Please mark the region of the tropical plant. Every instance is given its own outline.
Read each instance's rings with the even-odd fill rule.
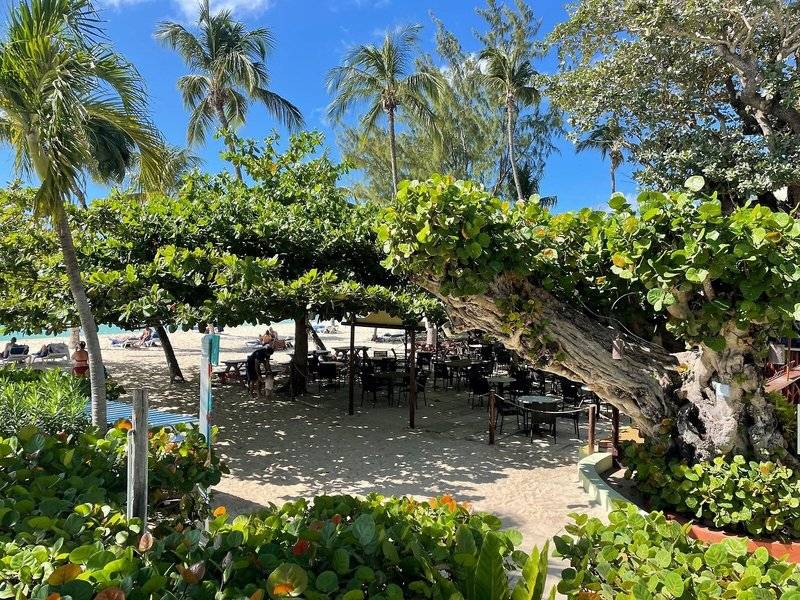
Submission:
[[[247,29],[244,24],[234,19],[230,11],[224,9],[212,14],[209,0],[201,0],[196,35],[180,23],[165,21],[158,25],[156,37],[169,47],[179,53],[187,65],[193,72],[180,78],[178,83],[185,105],[192,111],[187,130],[187,140],[190,146],[204,143],[215,120],[226,137],[245,122],[251,101],[261,102],[272,115],[288,128],[302,127],[303,119],[300,110],[288,100],[269,89],[270,76],[265,62],[273,44],[272,34],[267,28]],[[234,163],[237,179],[242,180],[241,167]]]
[[[381,115],[385,113],[388,123],[388,128],[392,189],[396,194],[398,179],[396,136],[396,120],[398,111],[407,111],[430,129],[436,129],[436,121],[429,102],[437,98],[442,86],[441,76],[433,69],[423,69],[409,74],[409,64],[414,49],[417,45],[421,26],[415,25],[401,28],[387,33],[380,47],[371,44],[358,46],[347,53],[343,65],[332,69],[328,75],[328,89],[335,96],[328,109],[329,116],[336,121],[341,121],[348,109],[355,104],[365,102],[369,107],[360,122],[367,132],[375,128]]]
[[[129,170],[128,177],[128,186],[130,193],[135,194],[144,201],[149,197],[157,194],[164,195],[175,195],[183,184],[185,178],[194,170],[202,166],[203,160],[189,148],[168,145],[162,150],[161,167],[161,175],[157,183],[157,189],[153,189],[153,184],[143,179],[138,154]]]
[[[583,515],[573,515],[574,523],[566,526],[567,534],[554,539],[557,552],[571,564],[563,573],[557,589],[571,600],[597,599],[604,600],[675,598],[690,600],[714,600],[720,598],[762,598],[789,600],[800,596],[800,570],[797,565],[772,558],[764,547],[749,554],[745,540],[733,538],[707,546],[687,537],[687,527],[668,521],[662,513],[641,514],[634,504],[621,504],[608,515],[608,523]]]
[[[532,201],[511,206],[474,184],[436,175],[428,181],[402,182],[395,202],[381,213],[378,234],[389,256],[385,264],[442,298],[454,322],[498,335],[503,343],[547,369],[587,384],[595,393],[631,417],[645,438],[688,459],[705,460],[731,453],[767,458],[786,445],[775,411],[763,389],[763,363],[769,337],[793,336],[793,322],[800,317],[800,222],[795,216],[754,203],[725,214],[718,196],[702,194],[703,178],[690,178],[685,192],[642,192],[635,208],[619,193],[611,198],[608,211],[586,209],[554,215]],[[611,351],[617,337],[625,343],[623,360],[615,360]],[[662,341],[650,341],[655,333]]]
[[[432,173],[445,173],[458,178],[478,181],[498,195],[516,199],[517,193],[508,158],[507,128],[504,113],[498,110],[494,91],[487,88],[479,57],[463,47],[458,37],[440,20],[433,17],[436,28],[435,55],[420,57],[420,63],[425,70],[439,70],[442,74],[442,86],[432,105],[436,123],[435,129],[408,111],[398,112],[396,137],[398,170],[406,178],[424,180]],[[559,113],[541,104],[522,110],[518,116],[515,131],[515,154],[525,197],[539,193],[539,185],[547,159],[556,150],[554,139],[561,132],[561,118]],[[390,161],[390,150],[382,133],[355,125],[345,128],[337,138],[346,160],[354,165],[363,176],[353,187],[353,194],[358,198],[382,204],[393,195],[391,179],[386,175]],[[538,21],[529,6],[520,0],[514,9],[489,0],[485,9],[478,11],[486,26],[474,35],[480,44],[519,43],[533,57],[535,49]]]
[[[800,539],[800,475],[793,468],[771,461],[749,461],[739,454],[731,458],[717,457],[711,461],[690,464],[658,455],[644,445],[629,443],[624,446],[623,459],[627,468],[626,477],[635,480],[637,489],[652,503],[654,509],[668,509],[697,520],[701,523],[724,529],[730,532],[766,538]]]
[[[480,57],[485,66],[485,76],[487,85],[495,90],[502,102],[506,113],[506,130],[508,149],[508,158],[517,194],[517,201],[523,201],[527,198],[524,193],[515,151],[515,134],[517,118],[521,106],[536,105],[542,97],[535,83],[537,74],[530,60],[526,58],[524,48],[518,45],[485,48],[481,53]]]
[[[634,175],[640,184],[658,189],[673,189],[694,174],[704,175],[710,190],[718,191],[726,207],[743,204],[754,194],[762,204],[789,210],[800,202],[800,113],[795,94],[799,68],[794,57],[800,47],[800,13],[795,2],[787,0],[710,0],[706,2],[676,2],[672,0],[583,0],[571,6],[569,19],[557,26],[548,39],[557,50],[561,64],[548,89],[548,96],[567,113],[578,139],[604,125],[612,115],[624,128],[627,155],[640,166]]]
[[[618,122],[612,119],[604,123],[588,133],[576,143],[576,152],[584,152],[590,150],[599,151],[603,159],[608,158],[610,165],[611,193],[613,194],[617,191],[616,174],[617,170],[624,162],[623,150],[626,144],[624,133]]]
[[[123,180],[135,150],[140,153],[143,177],[158,179],[160,138],[147,116],[143,84],[134,68],[110,47],[98,41],[100,26],[90,0],[26,0],[14,4],[10,12],[7,32],[0,45],[0,127],[3,139],[14,148],[16,169],[24,174],[31,173],[41,184],[32,200],[36,215],[49,217],[58,235],[69,285],[86,340],[92,386],[92,421],[104,429],[106,412],[104,374],[96,324],[86,293],[65,208],[71,197],[81,197],[86,174],[101,181]]]

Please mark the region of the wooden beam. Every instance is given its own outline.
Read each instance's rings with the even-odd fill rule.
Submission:
[[[132,427],[127,433],[127,518],[140,518],[145,525],[147,521],[148,497],[148,391],[144,389],[134,389],[132,407]]]
[[[410,363],[410,379],[409,384],[410,388],[409,397],[409,422],[411,430],[415,428],[415,418],[417,398],[416,371],[416,353],[415,349],[416,331],[412,327],[411,334]]]
[[[349,365],[348,384],[348,415],[354,415],[354,402],[355,362],[355,313],[351,316],[350,339]]]

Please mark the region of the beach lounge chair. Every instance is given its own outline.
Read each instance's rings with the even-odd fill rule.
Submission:
[[[9,348],[9,356],[4,359],[0,359],[0,364],[20,363],[26,361],[29,353],[29,345],[17,345]]]
[[[28,357],[28,361],[32,364],[36,362],[37,360],[43,363],[69,359],[70,355],[68,346],[64,343],[55,343],[49,345],[49,350],[46,355],[41,356],[37,353]]]

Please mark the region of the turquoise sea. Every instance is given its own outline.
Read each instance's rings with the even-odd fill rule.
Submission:
[[[53,335],[45,333],[39,334],[30,334],[23,332],[12,332],[4,335],[0,335],[0,342],[7,342],[11,337],[15,337],[19,339],[43,339],[56,337],[61,338],[69,338],[69,331],[67,331],[62,333]],[[97,332],[101,335],[115,334],[124,332],[124,330],[114,326],[100,325]]]

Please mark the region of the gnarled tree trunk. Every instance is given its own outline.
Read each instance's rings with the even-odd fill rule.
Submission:
[[[721,354],[704,347],[691,352],[671,354],[631,336],[623,337],[626,342],[623,360],[612,359],[612,343],[620,332],[569,306],[527,281],[505,276],[495,281],[485,295],[457,298],[442,295],[435,281],[420,281],[422,285],[440,297],[447,307],[451,320],[458,329],[480,329],[498,336],[505,345],[548,371],[585,384],[602,399],[615,406],[630,417],[645,438],[678,452],[687,459],[703,460],[734,452],[750,455],[764,455],[786,446],[774,411],[763,395],[763,378],[749,351],[747,341],[730,332],[729,347]],[[510,322],[506,306],[512,297],[517,311],[524,315],[521,321]]]

